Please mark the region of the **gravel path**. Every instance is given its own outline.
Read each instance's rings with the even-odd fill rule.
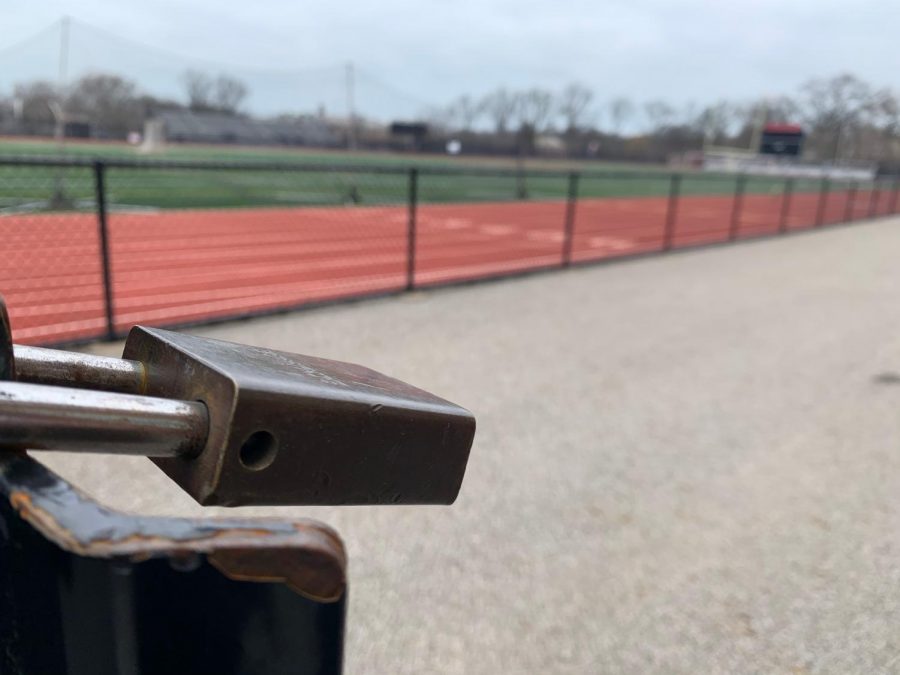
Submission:
[[[199,334],[363,363],[470,407],[480,424],[462,493],[454,507],[312,508],[292,511],[324,520],[340,529],[350,550],[351,593],[347,673],[870,673],[900,670],[900,222],[895,219],[779,239],[394,298],[196,330]],[[113,506],[165,514],[200,512],[146,460],[54,456],[49,463]],[[120,346],[99,345],[94,350],[113,354]],[[239,509],[246,514],[271,513],[271,509]]]

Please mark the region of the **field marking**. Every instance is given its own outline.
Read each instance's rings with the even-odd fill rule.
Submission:
[[[487,224],[483,225],[480,225],[478,229],[482,232],[491,236],[506,236],[518,232],[519,228],[513,225],[495,224]]]
[[[564,239],[564,234],[557,230],[534,230],[526,233],[526,238],[535,241],[550,243],[562,243]]]
[[[637,243],[633,239],[605,236],[596,236],[589,238],[588,243],[591,248],[619,251],[628,250],[636,247]]]
[[[473,223],[469,219],[457,218],[437,218],[433,216],[426,216],[425,222],[430,225],[449,230],[453,230],[466,229],[472,227]]]

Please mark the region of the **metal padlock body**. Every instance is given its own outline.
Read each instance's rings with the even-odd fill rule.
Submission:
[[[204,402],[209,410],[210,426],[205,447],[196,457],[153,458],[154,463],[201,504],[236,506],[244,504],[452,504],[459,492],[475,430],[475,419],[468,411],[431,394],[361,366],[137,326],[128,335],[123,357],[146,364],[145,395]]]

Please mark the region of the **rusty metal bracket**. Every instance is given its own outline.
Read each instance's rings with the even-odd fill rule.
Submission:
[[[312,520],[155,518],[125,514],[102,507],[25,453],[5,452],[0,453],[0,673],[77,675],[175,673],[338,673],[341,669],[344,618],[346,606],[346,554],[336,532]]]

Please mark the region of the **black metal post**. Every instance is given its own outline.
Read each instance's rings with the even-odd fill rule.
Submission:
[[[735,191],[733,197],[733,206],[732,210],[729,234],[729,241],[733,241],[737,239],[739,231],[741,211],[747,178],[745,175],[739,175],[736,180],[735,185]]]
[[[93,165],[95,178],[96,200],[96,208],[97,212],[103,281],[106,322],[106,337],[111,340],[117,337],[115,327],[109,243],[106,202],[105,179],[105,164],[101,161],[95,161]]]
[[[873,183],[872,188],[870,196],[868,214],[868,218],[872,218],[876,216],[877,212],[877,207],[879,199],[879,194],[878,185],[877,181]]]
[[[793,178],[786,179],[783,192],[779,228],[779,233],[783,233],[787,232],[788,226],[788,221],[793,191],[794,182]]]
[[[854,215],[854,210],[857,187],[857,183],[853,182],[848,190],[847,201],[845,207],[844,222],[852,222]]]
[[[568,267],[571,263],[572,251],[578,193],[579,173],[571,172],[568,177],[567,200],[565,214],[563,240],[562,256],[561,263],[562,267]]]
[[[819,227],[823,224],[828,195],[830,188],[830,182],[827,177],[822,180],[820,187],[819,199],[816,216],[815,227]]]
[[[893,214],[897,212],[898,191],[900,193],[900,178],[894,180],[894,182],[891,199],[890,208],[888,213]]]
[[[518,143],[518,148],[516,162],[516,198],[520,200],[524,200],[528,198],[528,191],[525,170],[524,149],[521,138]]]
[[[409,169],[408,182],[408,224],[407,243],[408,247],[407,254],[407,277],[406,290],[413,290],[415,286],[416,248],[417,213],[418,191],[418,169],[414,167]]]
[[[663,243],[663,250],[668,251],[672,249],[674,241],[675,227],[677,219],[678,202],[680,193],[680,187],[682,178],[680,174],[672,174],[670,180],[670,186],[666,219]]]

